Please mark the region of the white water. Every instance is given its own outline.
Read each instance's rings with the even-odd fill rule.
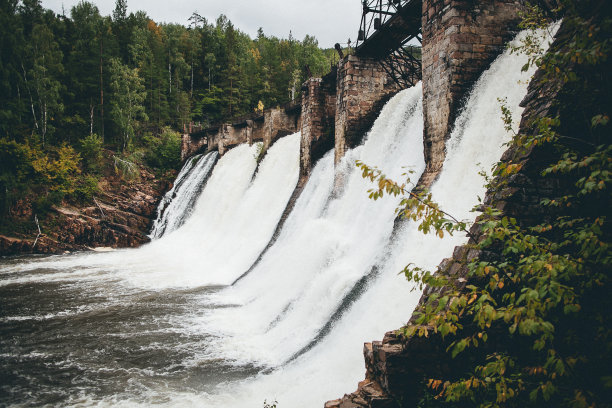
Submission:
[[[319,162],[278,239],[254,270],[234,285],[213,294],[203,293],[198,303],[202,308],[184,316],[176,331],[212,333],[215,337],[195,365],[218,359],[240,366],[251,364],[273,370],[246,380],[221,384],[216,392],[195,394],[185,391],[146,390],[145,399],[121,400],[110,397],[102,402],[84,397],[75,404],[116,406],[149,405],[163,394],[163,405],[233,407],[262,406],[263,400],[278,400],[280,407],[321,407],[324,401],[354,390],[363,373],[362,342],[382,338],[384,331],[401,326],[409,317],[420,296],[397,273],[409,262],[431,270],[466,238],[457,236],[441,239],[420,234],[413,223],[406,223],[390,242],[396,199],[367,200],[368,185],[351,164],[356,159],[381,167],[389,177],[399,179],[406,165],[416,172],[412,177],[416,180],[423,170],[420,86],[400,93],[388,103],[363,146],[349,152],[340,170],[345,182],[340,196],[331,199],[335,175],[330,153]],[[205,285],[230,283],[249,267],[268,242],[297,180],[297,135],[278,141],[270,150],[252,184],[254,148],[243,146],[231,150],[218,163],[186,225],[139,250],[44,260],[6,268],[0,285],[25,281],[83,279],[85,283],[113,278],[134,288],[195,288]],[[497,97],[506,97],[516,123],[520,117],[519,102],[525,94],[529,73],[519,73],[524,57],[503,54],[477,83],[447,145],[448,152],[443,171],[431,191],[442,208],[460,218],[471,220],[476,216],[470,210],[484,193],[484,182],[477,172],[489,169],[499,159],[510,136],[503,128]],[[360,280],[371,272],[374,265],[379,268],[353,303],[343,301]],[[311,349],[299,354],[316,337],[338,309],[344,311]],[[34,268],[47,268],[46,272],[23,273]]]
[[[214,309],[195,323],[215,332],[225,340],[214,347],[219,356],[240,362],[275,367],[285,362],[310,343],[342,304],[343,299],[361,278],[368,274],[383,252],[393,228],[394,211],[399,199],[387,197],[376,202],[368,198],[367,190],[371,187],[354,165],[348,165],[344,176],[346,183],[341,196],[326,203],[331,191],[334,176],[331,170],[332,156],[328,155],[316,167],[287,224],[277,242],[249,275],[232,287],[216,295],[212,301],[216,304],[228,304],[241,305],[236,308]],[[351,164],[357,159],[379,167],[391,177],[400,177],[404,165],[410,166],[418,179],[424,168],[423,149],[414,149],[422,140],[422,129],[421,87],[417,86],[394,97],[385,107],[363,145],[347,154],[346,161]]]
[[[187,288],[230,284],[250,267],[271,239],[277,224],[296,185],[299,171],[299,133],[279,139],[269,150],[257,169],[256,157],[258,146],[241,145],[232,149],[220,159],[198,200],[188,223],[176,230],[136,250],[125,250],[101,254],[87,254],[65,257],[53,257],[5,268],[10,275],[1,281],[0,285],[40,280],[55,281],[82,279],[96,279],[102,274],[108,279],[118,279],[132,286],[151,289],[176,288]],[[33,274],[18,273],[33,270]],[[45,268],[45,273],[34,271]]]
[[[187,160],[180,172],[172,188],[165,194],[160,203],[157,210],[157,217],[154,223],[150,234],[151,238],[159,238],[164,234],[172,232],[184,224],[191,214],[196,200],[202,190],[202,186],[210,174],[218,157],[218,152],[214,151],[203,156],[201,155]]]
[[[204,399],[213,406],[234,407],[248,406],[252,401],[277,400],[280,407],[319,407],[323,401],[337,398],[356,389],[358,381],[362,381],[364,371],[362,349],[364,342],[382,338],[384,331],[401,327],[409,317],[421,296],[419,291],[411,291],[411,286],[398,274],[409,262],[426,269],[434,270],[441,260],[452,255],[453,248],[467,240],[460,234],[442,239],[419,232],[415,223],[407,223],[397,235],[397,239],[380,252],[378,259],[381,272],[365,293],[334,326],[332,332],[306,354],[268,374],[223,390],[222,395]],[[521,67],[526,62],[523,56],[510,55],[507,51],[496,60],[475,86],[447,145],[447,155],[441,175],[432,188],[433,198],[447,211],[459,218],[473,221],[477,215],[471,210],[485,194],[484,179],[478,174],[482,169],[489,170],[499,160],[511,135],[504,129],[497,97],[506,98],[513,115],[513,127],[517,129],[522,111],[518,106],[525,94],[528,81],[533,72],[521,73]],[[311,324],[311,317],[294,320],[295,327],[282,340],[291,343],[293,333],[299,338],[304,329],[298,326]],[[271,352],[276,354],[279,345],[272,341]],[[321,301],[314,301],[313,309],[320,307]],[[179,399],[178,405],[191,401]],[[268,286],[268,293],[276,292]]]

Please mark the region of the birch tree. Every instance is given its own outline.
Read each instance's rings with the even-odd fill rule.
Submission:
[[[110,74],[111,78],[110,87],[112,92],[110,104],[111,106],[111,116],[113,121],[118,128],[122,145],[122,149],[125,150],[129,147],[134,137],[139,120],[149,120],[145,112],[144,103],[146,99],[146,91],[144,85],[144,81],[138,74],[138,69],[132,69],[121,63],[119,59],[114,58],[110,60]]]
[[[45,24],[37,24],[33,27],[30,46],[32,51],[33,64],[30,74],[31,80],[29,84],[30,91],[33,95],[31,102],[35,125],[44,147],[49,133],[53,133],[54,127],[50,122],[54,120],[55,116],[63,111],[64,107],[60,94],[62,86],[58,79],[63,72],[63,54],[54,38],[53,32]]]

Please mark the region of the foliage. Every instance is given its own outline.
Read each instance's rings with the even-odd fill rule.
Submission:
[[[551,116],[532,118],[521,132],[515,134],[511,143],[517,157],[536,148],[554,158],[544,166],[539,176],[557,183],[559,187],[542,198],[541,204],[546,213],[535,225],[508,216],[487,205],[474,228],[458,222],[440,209],[426,192],[410,194],[404,198],[398,211],[404,216],[419,222],[422,232],[432,231],[442,236],[447,232],[480,230],[470,246],[488,255],[468,262],[467,286],[463,289],[452,275],[435,274],[410,265],[403,272],[421,288],[425,285],[438,287],[416,311],[411,324],[401,330],[404,336],[440,336],[452,359],[462,359],[459,371],[434,373],[425,379],[426,395],[421,399],[420,406],[539,407],[610,407],[612,384],[609,368],[611,363],[610,273],[611,265],[609,214],[611,203],[609,189],[612,163],[609,126],[610,84],[601,73],[609,72],[612,23],[609,5],[596,1],[577,3],[563,0],[564,22],[558,44],[544,56],[530,39],[514,52],[527,52],[532,63],[539,67],[538,86],[557,90],[561,105],[550,111],[559,113]],[[365,175],[379,184],[370,194],[375,199],[385,194],[406,195],[405,187],[385,178],[379,171],[358,163]],[[522,168],[521,164],[510,161],[497,164],[489,190],[495,192],[505,188]],[[525,22],[537,27],[543,13],[534,15],[534,8]],[[509,111],[502,108],[503,119],[509,124]]]
[[[98,172],[102,163],[103,139],[94,133],[87,136],[80,141],[80,150],[84,165],[87,170],[94,173]]]
[[[128,149],[131,145],[139,119],[147,120],[147,116],[143,104],[145,102],[146,94],[142,79],[138,75],[138,69],[132,69],[121,63],[119,59],[115,58],[111,60],[111,89],[113,92],[113,98],[111,101],[111,113],[113,120],[120,132],[123,150]]]
[[[179,133],[175,132],[168,128],[165,128],[159,136],[148,135],[144,137],[144,141],[148,148],[145,159],[149,165],[160,169],[162,172],[171,169],[175,169],[181,164],[181,137]]]
[[[117,1],[112,16],[101,16],[98,8],[92,2],[82,1],[70,9],[69,16],[57,15],[43,8],[39,0],[23,2],[5,0],[0,8],[0,37],[2,53],[0,57],[0,136],[22,141],[33,134],[37,135],[40,144],[52,143],[55,147],[66,141],[74,146],[87,134],[96,133],[108,143],[117,143],[124,148],[143,131],[167,126],[180,129],[192,120],[212,124],[251,112],[262,106],[277,106],[299,96],[300,85],[306,78],[306,65],[315,76],[325,74],[330,68],[329,51],[320,49],[315,37],[307,36],[301,41],[294,38],[282,39],[265,35],[262,29],[253,40],[238,29],[223,15],[211,23],[194,12],[189,27],[175,24],[159,24],[149,19],[144,12],[129,13],[126,0]]]
[[[81,159],[79,154],[70,146],[63,145],[58,148],[53,150],[50,155],[44,154],[40,151],[36,150],[32,150],[33,156],[32,165],[35,172],[44,185],[50,186],[50,191],[58,192],[61,196],[73,194],[75,192],[76,178],[81,172],[79,165]]]
[[[14,141],[3,138],[0,141],[0,214],[5,215],[12,205],[21,195],[27,187],[26,181],[33,172],[30,158],[31,154],[28,148]]]
[[[2,214],[5,216],[15,202],[28,196],[34,196],[34,210],[44,213],[49,210],[52,205],[59,205],[63,199],[81,201],[91,199],[93,193],[97,191],[97,177],[81,174],[81,156],[71,146],[64,144],[56,148],[49,148],[45,151],[37,147],[26,143],[22,144],[6,139],[0,139],[0,203]]]
[[[137,164],[133,161],[114,155],[113,158],[113,162],[115,174],[119,175],[123,180],[131,181],[136,180],[140,178],[140,171]]]

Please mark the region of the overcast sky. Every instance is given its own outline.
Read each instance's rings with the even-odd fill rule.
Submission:
[[[210,21],[214,21],[220,14],[224,14],[242,31],[254,38],[259,27],[263,28],[265,34],[286,38],[291,30],[294,37],[301,40],[307,34],[314,35],[319,41],[321,47],[332,47],[336,42],[345,43],[349,37],[354,43],[357,36],[361,14],[361,0],[128,0],[128,12],[143,10],[156,22],[172,22],[187,25],[188,19],[195,10]],[[71,9],[80,0],[42,0],[43,7],[62,13],[62,4],[68,16]],[[98,6],[102,15],[111,15],[116,0],[89,0]]]

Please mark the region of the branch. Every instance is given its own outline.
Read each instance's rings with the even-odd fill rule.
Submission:
[[[36,214],[35,216],[35,220],[38,230],[38,234],[36,238],[32,247],[32,249],[34,249],[37,243],[39,238],[42,234],[41,230],[37,216]]]
[[[463,232],[470,238],[475,240],[477,238],[462,224],[466,224],[460,221],[452,215],[434,205],[428,200],[423,199],[421,195],[415,193],[411,190],[405,189],[406,183],[400,186],[395,181],[388,179],[382,174],[381,170],[376,167],[372,169],[360,161],[356,161],[356,165],[363,170],[363,177],[368,178],[372,181],[379,179],[379,189],[378,190],[381,196],[386,187],[380,183],[381,181],[387,184],[386,190],[389,195],[392,191],[396,196],[401,193],[404,197],[408,196],[414,199],[431,210],[439,214],[443,214],[454,223],[458,230]],[[408,179],[407,183],[413,183]],[[442,231],[440,229],[436,231]]]
[[[106,217],[104,212],[98,202],[94,196],[93,199],[94,202],[97,206],[101,213],[103,218]]]

